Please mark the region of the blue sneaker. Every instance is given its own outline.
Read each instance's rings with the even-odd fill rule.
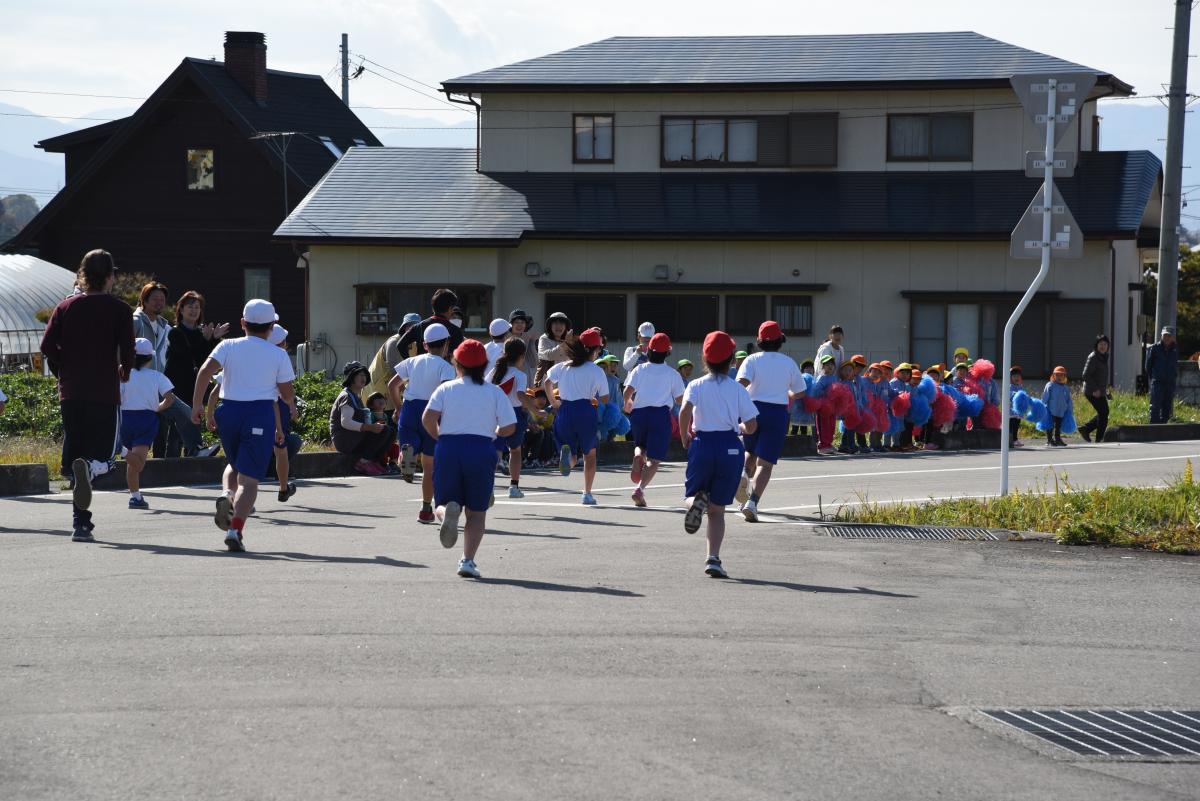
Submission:
[[[560,471],[563,476],[568,476],[572,470],[571,459],[571,446],[563,444],[560,451],[559,466]]]
[[[143,498],[130,497],[128,501],[128,508],[146,510],[150,508],[150,506],[147,501]]]
[[[594,496],[590,493],[585,492],[582,496],[582,505],[597,505],[597,502]]]

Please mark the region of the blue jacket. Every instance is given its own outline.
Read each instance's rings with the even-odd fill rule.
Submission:
[[[908,392],[910,389],[910,385],[906,382],[899,378],[894,378],[890,380],[889,385],[894,397],[904,392]]]
[[[1178,346],[1175,342],[1169,347],[1164,346],[1161,341],[1156,343],[1148,350],[1145,361],[1145,370],[1150,380],[1175,384],[1178,370]]]
[[[1067,413],[1072,407],[1072,402],[1069,385],[1060,384],[1052,380],[1046,383],[1041,398],[1050,414],[1054,417],[1065,417]]]
[[[815,379],[813,386],[808,395],[814,398],[818,398],[822,397],[828,392],[829,388],[839,381],[836,375],[821,375]]]

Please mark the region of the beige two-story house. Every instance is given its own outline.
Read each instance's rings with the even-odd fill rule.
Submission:
[[[311,328],[344,357],[369,357],[406,311],[427,312],[428,295],[437,285],[455,286],[466,301],[467,328],[482,334],[489,320],[520,306],[539,319],[562,310],[580,327],[599,324],[617,348],[647,319],[673,337],[677,355],[695,357],[705,332],[721,327],[748,343],[762,319],[777,319],[789,335],[788,351],[810,357],[831,324],[844,326],[848,348],[873,360],[944,362],[959,345],[998,362],[1003,324],[1037,269],[1037,262],[1010,259],[1008,236],[1041,183],[1024,175],[1025,152],[1043,148],[1042,134],[1029,122],[1008,82],[1013,73],[1086,71],[1098,79],[1059,147],[1078,154],[1077,174],[1059,185],[1086,238],[1083,259],[1055,261],[1049,278],[1015,331],[1015,361],[1036,377],[1060,363],[1077,375],[1097,333],[1108,333],[1114,343],[1114,379],[1131,386],[1138,371],[1142,254],[1157,243],[1161,166],[1151,153],[1101,151],[1096,99],[1133,93],[1113,75],[968,32],[846,36],[620,37],[443,82],[446,95],[477,110],[478,149],[357,148],[348,152],[276,232],[307,252]]]

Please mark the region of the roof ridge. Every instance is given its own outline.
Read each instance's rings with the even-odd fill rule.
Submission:
[[[269,75],[275,75],[320,80],[324,80],[322,76],[314,74],[294,72],[269,68],[265,71]],[[196,57],[184,57],[184,61],[194,63],[199,65],[216,66],[224,67],[225,62],[214,59],[207,59]]]

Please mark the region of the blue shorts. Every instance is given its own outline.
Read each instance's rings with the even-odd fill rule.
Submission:
[[[516,449],[522,447],[528,427],[529,417],[528,412],[522,407],[514,407],[513,411],[516,417],[515,431],[507,437],[497,437],[494,441],[496,451],[504,451]]]
[[[221,444],[228,457],[228,462],[238,473],[260,481],[266,478],[272,460],[275,437],[274,401],[236,401],[222,400],[215,413]]]
[[[671,409],[663,405],[662,407],[646,407],[634,409],[630,416],[632,438],[644,455],[653,460],[661,461],[666,458],[672,432]]]
[[[276,403],[278,407],[281,429],[285,436],[289,435],[291,428],[291,424],[290,409],[287,404],[281,400],[277,400]]]
[[[758,458],[771,464],[776,464],[781,456],[783,443],[787,433],[789,418],[788,405],[754,401],[754,404],[758,410],[756,433],[745,435],[745,449]]]
[[[159,418],[157,412],[150,410],[121,410],[120,439],[121,445],[126,448],[131,449],[135,447],[152,445],[157,435],[159,428]]]
[[[710,503],[722,506],[732,504],[744,467],[744,451],[740,437],[733,431],[698,431],[689,446],[685,480],[685,497],[691,497],[701,490],[708,491]]]
[[[560,448],[565,444],[570,447],[574,455],[583,456],[595,449],[598,441],[598,418],[597,411],[590,400],[563,401],[556,414],[553,426],[555,438]]]
[[[416,455],[434,456],[436,441],[426,430],[422,423],[422,417],[428,404],[428,400],[415,399],[403,401],[399,417],[398,438],[400,445],[411,445]]]
[[[493,439],[476,435],[443,435],[436,441],[433,476],[434,504],[440,507],[453,500],[465,508],[478,512],[486,512],[494,487],[494,476],[497,460],[497,455]]]

